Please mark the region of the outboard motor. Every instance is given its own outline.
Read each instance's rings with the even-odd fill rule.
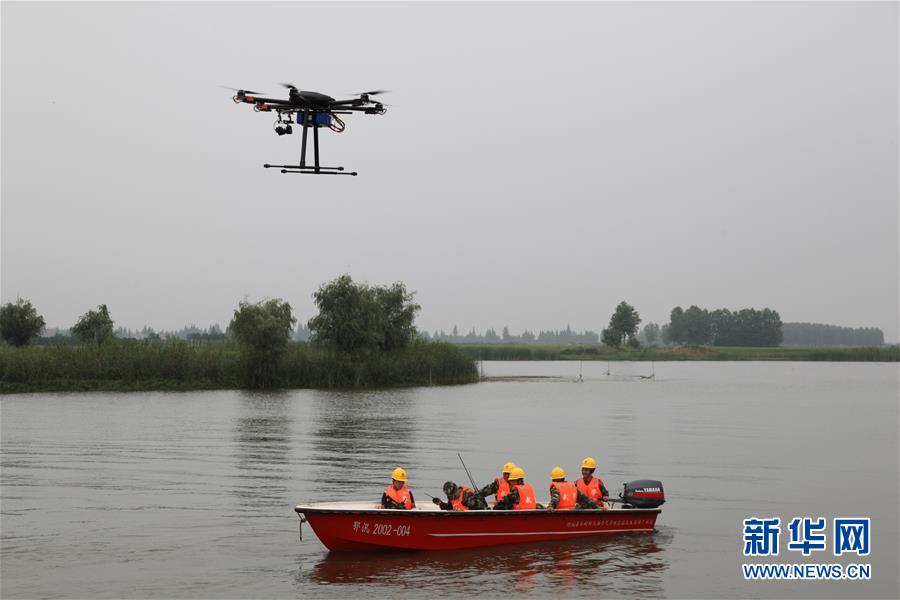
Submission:
[[[665,501],[664,489],[661,482],[656,480],[638,480],[625,483],[623,492],[619,495],[623,502],[623,508],[656,508],[662,505]]]

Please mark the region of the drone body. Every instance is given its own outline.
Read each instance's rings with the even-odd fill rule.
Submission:
[[[264,164],[265,168],[279,167],[282,173],[347,175],[357,176],[357,172],[345,172],[343,167],[326,167],[320,165],[319,157],[318,130],[324,126],[338,133],[343,132],[345,128],[344,121],[337,115],[357,112],[380,115],[385,114],[386,108],[382,103],[370,100],[370,96],[381,94],[385,90],[378,90],[357,94],[355,99],[338,100],[322,93],[298,90],[293,84],[280,84],[289,89],[289,95],[287,99],[264,97],[259,93],[246,90],[237,90],[232,99],[236,103],[245,103],[252,104],[256,112],[277,112],[277,117],[274,127],[276,133],[280,136],[293,133],[292,123],[302,126],[301,152],[299,165],[278,165]],[[313,133],[314,164],[310,166],[306,162],[307,136],[311,128]]]

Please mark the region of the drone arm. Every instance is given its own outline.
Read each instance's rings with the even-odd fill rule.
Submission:
[[[263,103],[272,106],[291,106],[290,102],[286,100],[274,98],[269,98],[257,96],[248,96],[241,97],[237,95],[238,100],[245,103],[256,104]]]
[[[354,98],[356,99],[342,100],[336,100],[329,103],[329,107],[340,107],[361,106],[367,103],[361,98]]]
[[[366,114],[383,114],[386,112],[386,108],[382,105],[380,108],[375,106],[359,107],[342,107],[342,111],[353,112],[362,112]]]

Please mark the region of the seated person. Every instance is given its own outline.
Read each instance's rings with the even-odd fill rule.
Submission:
[[[453,511],[472,510],[485,510],[487,506],[483,498],[479,497],[473,490],[464,485],[460,486],[450,481],[446,481],[442,489],[448,498],[448,502],[442,502],[439,498],[434,498],[433,503],[439,506],[443,510]]]
[[[582,477],[576,480],[576,486],[578,491],[588,496],[603,509],[608,508],[604,502],[609,496],[609,492],[600,478],[592,476],[597,466],[595,459],[591,457],[586,457],[582,463]]]
[[[598,509],[601,507],[588,496],[578,490],[575,484],[565,481],[565,472],[561,467],[557,466],[551,472],[550,497],[551,499],[549,508],[552,510],[571,510],[576,508],[587,509]]]
[[[387,509],[392,509],[407,510],[415,508],[415,502],[411,491],[409,488],[407,475],[404,469],[397,467],[392,473],[392,484],[384,488],[380,506]]]
[[[495,500],[499,501],[510,492],[509,479],[509,474],[516,466],[513,462],[508,462],[503,466],[501,476],[497,478],[489,484],[483,487],[480,494],[482,498],[495,494]]]
[[[544,507],[536,503],[534,491],[531,485],[524,482],[525,474],[524,470],[519,467],[515,467],[511,472],[509,478],[510,492],[493,506],[493,510],[532,510]]]

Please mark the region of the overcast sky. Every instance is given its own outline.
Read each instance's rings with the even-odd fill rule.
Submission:
[[[311,293],[343,272],[370,283],[406,282],[423,307],[418,323],[423,329],[565,328],[601,330],[618,302],[627,299],[646,321],[665,323],[673,306],[775,308],[784,320],[881,327],[889,341],[898,340],[898,3],[452,4],[2,3],[2,302],[28,297],[52,326],[70,327],[85,310],[106,302],[117,325],[163,329],[228,322],[239,300],[281,296],[304,322],[314,313]],[[261,168],[262,163],[297,162],[300,136],[275,136],[272,116],[232,102],[224,84],[282,95],[281,80],[334,96],[376,88],[391,89],[385,116],[351,115],[345,133],[322,132],[322,163],[358,170],[359,177],[299,177]]]

